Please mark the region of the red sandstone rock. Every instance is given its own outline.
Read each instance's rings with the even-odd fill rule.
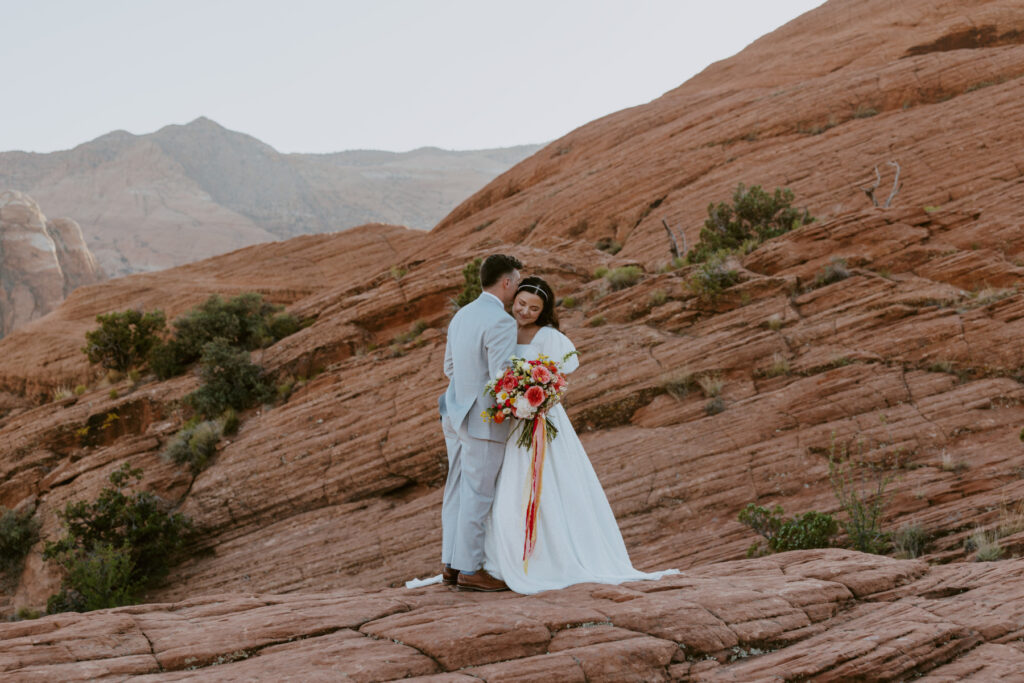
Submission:
[[[402,644],[389,671],[456,681],[475,668],[494,678],[534,675],[707,680],[757,680],[772,676],[900,678],[949,667],[947,675],[987,675],[979,647],[1006,647],[1020,637],[1020,501],[1024,298],[1013,288],[1021,274],[1022,141],[1006,132],[1019,122],[1024,46],[1011,42],[1022,20],[1010,1],[960,5],[832,1],[655,102],[595,121],[523,163],[468,200],[430,235],[384,225],[256,247],[178,269],[117,280],[76,292],[60,309],[0,342],[0,389],[12,398],[0,408],[0,504],[36,500],[47,538],[57,534],[54,512],[68,501],[92,496],[121,461],[145,467],[148,485],[194,518],[200,533],[189,557],[147,601],[207,605],[212,594],[257,595],[276,620],[270,629],[253,608],[176,625],[159,605],[137,607],[167,639],[137,672],[163,658],[177,668],[190,656],[225,664],[200,671],[250,676],[257,659],[234,654],[271,648],[282,673],[310,652],[277,640],[321,627]],[[408,578],[436,573],[445,456],[432,401],[442,390],[443,332],[468,259],[491,250],[511,250],[576,304],[560,308],[563,327],[583,354],[566,403],[619,521],[634,563],[643,570],[679,566],[686,574],[646,585],[580,586],[528,598],[392,590]],[[315,323],[253,357],[275,374],[306,379],[285,403],[247,412],[238,435],[222,443],[209,468],[194,477],[155,457],[187,416],[176,406],[196,379],[117,385],[117,400],[96,384],[78,348],[95,314],[138,304],[178,314],[213,292],[234,293],[254,288]],[[814,509],[843,516],[828,483],[828,459],[846,452],[894,476],[885,528],[918,522],[934,536],[921,559],[907,562],[828,549],[741,560],[756,535],[735,520],[746,502],[783,505],[788,515]],[[737,182],[790,185],[820,219],[731,260],[743,280],[713,302],[697,298],[688,283],[693,267],[653,273],[667,258],[662,216],[695,241],[707,202],[725,200]],[[358,603],[387,612],[363,622],[300,617],[281,604],[336,589],[352,611]],[[37,546],[2,612],[41,604],[58,579],[40,563]],[[861,188],[894,156],[903,166],[903,187],[890,209],[868,207]],[[1008,561],[976,564],[963,543],[979,527],[1001,534]],[[614,293],[592,270],[634,262],[650,270],[633,286]],[[117,410],[120,428],[86,447],[72,436],[90,419]],[[709,415],[695,378],[720,376],[724,411]],[[845,258],[850,278],[819,287],[815,277],[835,257]],[[41,405],[55,386],[82,382],[93,387],[81,397]],[[346,633],[329,642],[335,665],[365,646]],[[606,235],[626,245],[615,258],[593,248]],[[393,341],[419,319],[429,328],[415,341]],[[879,97],[875,116],[853,115],[869,97]],[[826,124],[831,110],[837,124],[814,135],[800,126]]]
[[[20,192],[7,190],[0,193],[0,272],[3,284],[0,290],[0,337],[56,308],[65,297],[77,287],[102,281],[105,275],[86,245],[79,225],[71,219],[59,218],[48,222],[34,199]]]

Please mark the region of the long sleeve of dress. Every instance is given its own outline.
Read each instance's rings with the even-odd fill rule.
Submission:
[[[553,360],[561,364],[562,372],[568,374],[576,370],[579,366],[578,356],[575,354],[576,350],[571,340],[559,331],[550,327],[545,329],[545,335],[543,341],[543,353]],[[568,354],[573,354],[567,358]]]

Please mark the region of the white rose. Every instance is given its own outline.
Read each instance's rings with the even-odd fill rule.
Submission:
[[[525,397],[525,394],[516,400],[514,404],[513,413],[516,418],[523,419],[528,419],[532,418],[536,410]]]

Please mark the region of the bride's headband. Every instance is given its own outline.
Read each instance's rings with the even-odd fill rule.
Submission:
[[[533,284],[525,284],[518,287],[519,291],[532,290],[543,297],[544,301],[547,302],[548,296],[546,292],[539,285]]]

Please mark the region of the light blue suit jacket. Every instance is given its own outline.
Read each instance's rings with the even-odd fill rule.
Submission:
[[[513,318],[505,312],[504,307],[497,297],[485,292],[474,301],[460,309],[449,324],[445,353],[444,372],[450,381],[446,392],[438,399],[441,416],[448,415],[456,431],[466,428],[470,436],[493,441],[506,441],[512,420],[499,424],[483,421],[480,414],[494,402],[486,393],[486,383],[504,371],[514,353],[517,339],[517,327]]]

